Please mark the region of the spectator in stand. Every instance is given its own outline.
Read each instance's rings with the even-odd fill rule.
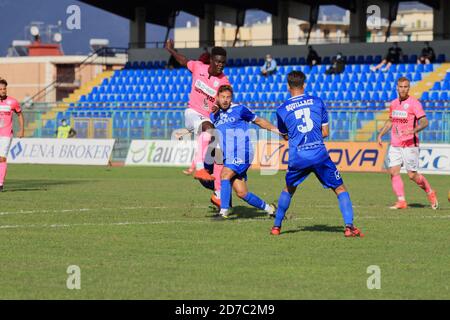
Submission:
[[[417,64],[429,64],[434,62],[436,58],[434,51],[432,47],[430,47],[429,42],[425,42],[425,46],[422,50],[421,55],[418,59],[417,62]]]
[[[345,68],[345,62],[341,53],[339,52],[332,60],[332,66],[327,69],[325,73],[328,75],[333,74],[339,74],[343,72]]]
[[[321,58],[318,54],[312,47],[313,46],[308,46],[308,53],[306,61],[309,66],[311,67],[315,65],[317,65],[321,63]]]
[[[397,42],[394,42],[394,45],[388,49],[388,52],[384,59],[381,62],[381,63],[374,67],[370,67],[372,71],[376,71],[381,68],[385,65],[385,67],[382,71],[387,72],[394,62],[396,64],[400,63],[400,59],[402,56],[402,49],[399,47]]]
[[[269,76],[277,72],[277,64],[270,54],[267,54],[266,56],[264,65],[261,68],[261,74],[264,76]]]

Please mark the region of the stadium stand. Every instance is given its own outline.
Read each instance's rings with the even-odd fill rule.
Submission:
[[[347,64],[344,72],[339,75],[326,75],[327,64],[311,67],[304,65],[302,59],[284,57],[276,59],[279,64],[277,75],[265,78],[260,75],[259,68],[262,59],[229,59],[225,72],[235,88],[235,101],[247,104],[274,123],[276,119],[274,111],[276,106],[288,97],[286,74],[293,70],[300,70],[307,74],[307,91],[319,96],[328,103],[330,111],[331,140],[345,140],[354,139],[358,132],[364,129],[369,122],[381,122],[377,113],[383,113],[390,100],[397,98],[395,82],[400,76],[406,76],[412,80],[412,87],[438,68],[441,63],[427,65],[412,63],[418,58],[413,55],[403,57],[404,61],[412,62],[394,65],[386,72],[371,72],[370,66],[380,60],[382,56],[350,56],[346,58]],[[58,113],[55,123],[61,118],[112,118],[113,137],[120,139],[137,139],[145,137],[160,138],[168,138],[172,130],[183,127],[183,112],[189,96],[191,81],[190,72],[185,68],[172,70],[164,69],[165,61],[140,61],[126,64],[124,69],[115,71],[111,77],[103,79],[101,84],[93,87],[87,94],[81,95],[79,101],[72,103],[67,111]],[[450,72],[443,80],[435,83],[430,91],[423,92],[420,98],[426,108],[435,111],[430,114],[430,130],[423,133],[426,141],[443,141],[447,138],[444,132],[450,119],[444,121],[442,110],[449,107]],[[81,134],[89,129],[82,122],[74,127]],[[361,139],[366,141],[374,139],[371,134]],[[438,55],[438,61],[445,61],[445,55]],[[52,128],[52,123],[47,125]]]

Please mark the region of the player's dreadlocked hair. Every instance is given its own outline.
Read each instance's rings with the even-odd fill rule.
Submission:
[[[306,78],[305,74],[303,72],[299,71],[291,71],[288,75],[288,84],[290,88],[302,88],[304,85]]]
[[[227,55],[226,50],[224,48],[220,47],[213,47],[211,51],[211,55],[213,56],[217,55],[226,57]]]

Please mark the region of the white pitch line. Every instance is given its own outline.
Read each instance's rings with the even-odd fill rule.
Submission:
[[[30,210],[10,211],[0,212],[0,216],[10,215],[25,214],[51,213],[80,213],[94,211],[105,211],[128,210],[138,210],[153,209],[157,210],[162,209],[180,209],[184,210],[187,208],[185,206],[181,207],[165,206],[147,206],[149,207],[141,206],[137,206],[135,207],[126,207],[104,208],[85,208],[63,209],[50,209],[34,210]],[[337,205],[312,205],[308,206],[303,206],[303,208],[324,208],[337,209]],[[388,207],[381,206],[377,205],[368,205],[362,206],[358,205],[354,205],[353,208],[374,208],[387,209]],[[188,208],[195,209],[205,209],[208,207],[201,205],[195,205]]]
[[[105,208],[87,208],[65,209],[54,209],[50,210],[46,209],[40,210],[26,210],[16,211],[4,212],[0,212],[0,216],[5,215],[25,214],[46,213],[71,213],[84,212],[104,210],[128,210],[151,209],[166,209],[169,207],[160,207],[156,206],[154,207],[127,207]]]
[[[104,211],[129,210],[162,209],[186,209],[186,207],[178,207],[156,206],[142,207],[126,207],[104,208],[86,208],[64,209],[54,209],[30,210],[10,211],[0,212],[0,216],[9,215],[26,214],[49,213],[78,213],[94,211]],[[205,206],[194,206],[189,208],[200,209],[205,209]]]
[[[181,223],[194,224],[213,223],[217,223],[217,221],[209,220],[159,220],[161,221],[128,222],[130,221],[109,223],[97,223],[63,224],[46,224],[40,225],[36,224],[24,225],[0,225],[0,229],[8,229],[31,228],[63,228],[93,226],[117,226],[140,225],[176,224]],[[355,218],[359,220],[370,219],[397,220],[404,218],[440,219],[450,219],[450,215],[442,216],[438,216],[434,215],[434,216],[393,216],[389,217],[381,216],[355,216]],[[230,220],[234,223],[264,222],[271,221],[273,219],[263,218],[254,218],[250,219],[242,219]],[[317,217],[298,217],[289,219],[288,221],[309,220],[329,219],[329,216],[319,216]]]

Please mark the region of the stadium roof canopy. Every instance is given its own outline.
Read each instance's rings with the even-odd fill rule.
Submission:
[[[262,10],[274,15],[278,15],[278,3],[281,0],[201,0],[197,1],[175,0],[150,0],[146,1],[142,0],[113,1],[109,0],[81,0],[81,2],[100,8],[115,14],[132,20],[135,16],[135,8],[140,7],[146,8],[146,22],[169,27],[170,23],[168,17],[172,16],[176,11],[183,11],[203,19],[206,13],[205,4],[216,4],[240,10],[253,9]],[[355,12],[357,6],[356,3],[362,0],[290,0],[293,2],[310,5],[336,5],[348,10]],[[430,6],[435,9],[439,9],[440,4],[440,0],[421,0],[420,2]],[[386,3],[390,3],[403,2],[398,0],[381,0]]]

